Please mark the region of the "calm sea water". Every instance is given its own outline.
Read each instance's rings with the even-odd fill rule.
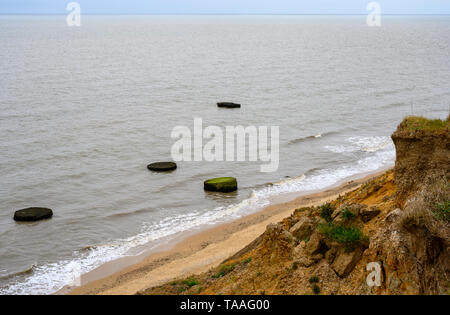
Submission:
[[[86,272],[106,262],[165,242],[177,233],[231,220],[255,211],[267,203],[270,196],[324,188],[350,176],[376,170],[394,164],[395,154],[390,135],[404,116],[413,113],[433,117],[446,117],[450,103],[450,17],[384,17],[380,28],[366,26],[364,17],[250,16],[84,16],[80,28],[66,26],[64,16],[0,16],[0,293],[52,293],[70,281],[75,262],[79,272]],[[258,162],[181,162],[175,172],[168,174],[150,173],[145,166],[152,161],[170,160],[171,130],[178,125],[193,126],[193,117],[202,117],[204,125],[280,126],[280,167],[276,173],[260,173]],[[202,184],[205,179],[218,176],[236,176],[240,185],[239,193],[230,195],[205,194]],[[55,214],[51,220],[29,224],[17,224],[12,219],[14,210],[30,206],[51,207]],[[240,110],[223,110],[216,107],[216,101],[235,101],[243,104]]]

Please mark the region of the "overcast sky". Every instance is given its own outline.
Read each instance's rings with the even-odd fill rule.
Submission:
[[[83,14],[165,14],[169,13],[178,14],[257,14],[367,14],[366,7],[371,0],[249,0],[78,0]],[[383,14],[450,14],[450,0],[386,0],[379,1]],[[66,14],[65,9],[70,0],[0,0],[0,14]]]

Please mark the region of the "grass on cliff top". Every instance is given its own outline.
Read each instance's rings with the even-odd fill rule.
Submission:
[[[404,128],[415,131],[416,130],[431,131],[435,131],[444,130],[448,128],[449,128],[449,122],[450,116],[446,119],[448,120],[433,119],[429,119],[422,117],[414,116],[410,116],[406,118],[402,124]]]

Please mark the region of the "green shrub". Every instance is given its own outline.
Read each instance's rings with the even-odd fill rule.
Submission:
[[[331,222],[332,220],[332,214],[334,211],[334,207],[329,203],[327,203],[319,207],[320,212],[320,216],[328,222]]]
[[[235,264],[233,263],[231,264],[225,264],[221,266],[218,273],[214,275],[213,274],[213,278],[219,278],[224,276],[229,273],[233,271],[235,267]]]
[[[341,244],[344,244],[348,250],[353,250],[356,244],[358,244],[363,241],[367,239],[367,238],[359,228],[355,227],[346,227],[338,225],[332,223],[323,224],[319,225],[318,229],[322,233],[327,237]]]
[[[350,211],[349,208],[345,208],[342,212],[341,214],[343,218],[347,220],[351,220],[351,219],[355,218],[355,214]]]
[[[316,284],[315,283],[312,287],[312,290],[314,294],[319,294],[321,290],[319,286]]]
[[[312,283],[317,283],[319,282],[319,278],[316,276],[314,276],[309,279],[309,283],[314,284]]]
[[[250,263],[252,261],[252,257],[250,257],[248,258],[243,260],[243,263],[246,264]]]
[[[293,262],[292,267],[293,270],[297,270],[298,268],[299,263],[296,261],[297,262]]]
[[[196,279],[192,278],[188,278],[190,279],[186,279],[182,281],[182,285],[183,284],[189,287],[189,288],[199,284],[199,283]]]
[[[436,219],[448,222],[450,222],[450,201],[448,200],[447,200],[440,203],[436,204],[435,208],[433,212],[434,215]]]

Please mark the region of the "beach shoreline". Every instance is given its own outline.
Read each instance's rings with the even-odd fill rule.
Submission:
[[[207,228],[182,233],[173,239],[150,251],[144,252],[137,256],[128,256],[107,263],[81,276],[81,285],[73,287],[66,286],[54,294],[93,295],[97,294],[108,295],[130,295],[175,279],[193,274],[204,272],[219,264],[246,246],[264,232],[268,224],[278,222],[287,217],[296,209],[303,206],[313,206],[322,204],[358,187],[365,182],[386,172],[390,167],[369,173],[359,174],[348,178],[322,190],[304,193],[283,202],[282,199],[273,202],[255,213],[247,215],[232,221]],[[284,195],[285,200],[290,198]]]

